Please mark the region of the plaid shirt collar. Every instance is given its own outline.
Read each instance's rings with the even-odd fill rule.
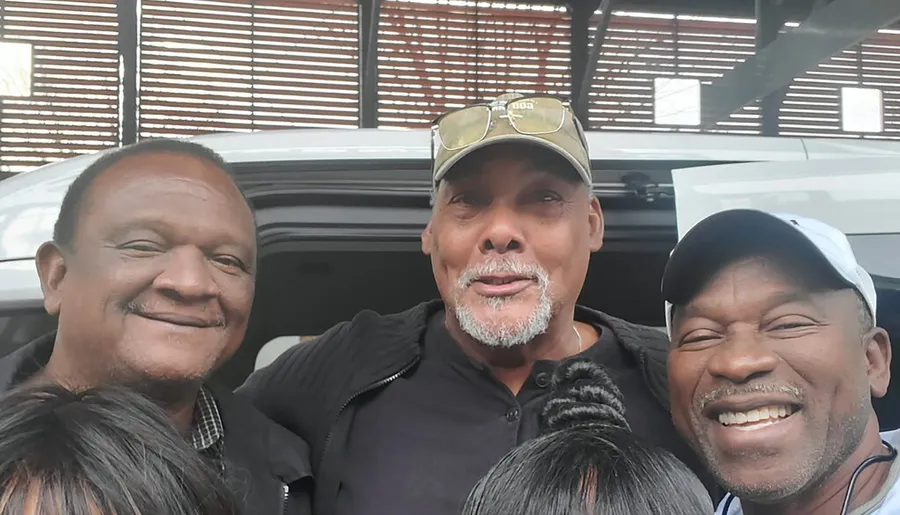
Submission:
[[[190,435],[190,442],[196,450],[215,458],[221,458],[222,441],[224,437],[224,428],[217,404],[211,393],[204,386],[199,392],[193,414],[193,424]]]

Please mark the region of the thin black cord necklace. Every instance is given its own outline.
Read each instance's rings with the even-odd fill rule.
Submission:
[[[840,515],[847,515],[855,483],[862,471],[875,463],[892,461],[896,459],[898,452],[890,443],[882,440],[883,445],[888,449],[888,454],[872,456],[868,458],[858,465],[851,476],[845,496]],[[722,511],[723,515],[728,515],[730,507],[736,497],[732,494],[728,494]]]
[[[888,449],[888,454],[884,454],[870,457],[863,461],[855,470],[851,477],[842,507],[841,515],[846,515],[848,511],[855,483],[862,471],[869,466],[876,463],[893,461],[897,457],[898,453],[894,447],[883,439],[882,442]]]

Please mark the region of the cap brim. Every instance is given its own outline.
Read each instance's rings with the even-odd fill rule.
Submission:
[[[834,273],[835,277],[853,287],[833,266],[815,244],[789,222],[763,211],[747,209],[738,209],[717,213],[703,220],[689,230],[673,250],[664,271],[662,285],[663,298],[669,303],[682,306],[691,300],[711,276],[735,257],[735,248],[752,249],[757,243],[762,250],[776,248],[794,255],[806,256],[819,261]]]
[[[465,157],[475,152],[491,146],[506,143],[526,144],[549,150],[566,159],[571,165],[581,179],[586,185],[591,186],[592,182],[589,170],[584,170],[581,163],[560,146],[537,136],[518,134],[504,134],[491,138],[487,138],[460,151],[442,164],[441,168],[433,179],[435,184],[443,180],[456,164]]]

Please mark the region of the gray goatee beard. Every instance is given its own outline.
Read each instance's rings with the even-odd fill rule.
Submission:
[[[549,294],[549,278],[547,272],[537,265],[523,263],[514,258],[504,258],[465,268],[459,279],[454,300],[454,312],[461,329],[475,340],[488,347],[497,348],[511,348],[527,344],[547,330],[554,310]],[[478,317],[470,305],[462,305],[461,300],[464,293],[478,277],[494,274],[514,274],[531,278],[536,281],[539,289],[539,296],[537,304],[527,318],[518,320],[504,320],[503,311],[508,304],[515,301],[514,296],[502,297],[483,297],[479,300],[489,309],[487,316]]]

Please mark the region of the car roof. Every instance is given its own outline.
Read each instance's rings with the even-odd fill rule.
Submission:
[[[900,156],[900,142],[836,139],[779,138],[710,134],[590,131],[586,134],[594,166],[614,166],[615,162],[654,162],[670,169],[704,164],[777,161],[783,162],[861,156]],[[51,238],[61,201],[67,189],[76,176],[105,152],[95,154],[78,156],[0,181],[0,290],[0,306],[22,306],[29,303],[40,303],[40,292],[32,260],[38,244]],[[346,163],[408,160],[427,166],[431,145],[429,130],[343,129],[299,129],[246,133],[219,133],[190,138],[220,153],[227,162],[237,165],[247,164],[313,162]]]
[[[592,161],[664,161],[698,163],[807,160],[807,159],[849,157],[855,155],[885,155],[900,156],[900,142],[867,140],[786,138],[687,133],[665,133],[606,131],[588,131],[586,135]],[[243,133],[218,133],[187,138],[211,148],[231,164],[318,161],[323,162],[389,160],[426,161],[430,159],[430,130],[372,129],[296,129]],[[0,211],[5,197],[37,185],[54,190],[72,181],[76,175],[105,153],[115,150],[115,148],[93,154],[76,156],[23,173],[0,182]]]
[[[594,166],[614,166],[614,162],[665,162],[671,168],[721,163],[801,160],[872,155],[900,156],[900,142],[829,139],[780,138],[690,133],[653,133],[606,131],[587,131],[586,136]],[[431,134],[429,129],[408,130],[366,129],[297,129],[246,133],[219,133],[194,137],[189,140],[205,145],[219,153],[227,162],[237,165],[298,162],[344,162],[412,161],[427,166],[431,150]],[[36,250],[35,243],[49,239],[63,196],[74,178],[109,149],[103,152],[70,158],[0,181],[0,243],[0,261],[31,258]]]

